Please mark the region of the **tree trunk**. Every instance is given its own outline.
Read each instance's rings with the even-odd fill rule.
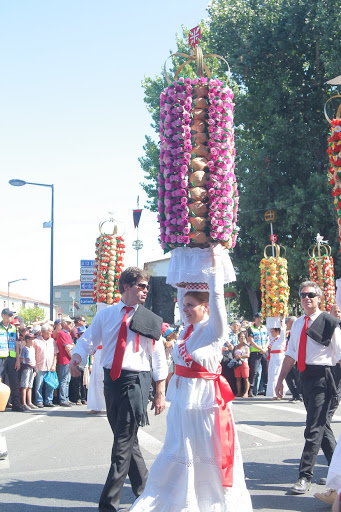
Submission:
[[[257,292],[251,288],[251,287],[247,281],[245,284],[246,289],[248,293],[249,299],[252,309],[253,315],[258,312],[260,311],[259,301],[258,299]]]

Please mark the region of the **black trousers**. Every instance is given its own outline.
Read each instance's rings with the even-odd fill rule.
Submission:
[[[329,465],[336,445],[336,441],[330,425],[333,412],[331,408],[331,402],[333,394],[330,388],[324,367],[317,366],[309,367],[307,365],[307,369],[301,374],[301,381],[304,404],[307,412],[306,425],[304,433],[305,443],[300,463],[299,474],[299,478],[303,477],[311,481],[317,456],[321,447]]]
[[[291,369],[287,375],[286,379],[285,379],[290,391],[293,396],[294,399],[298,399],[301,397],[302,393],[300,374],[299,370],[297,369],[297,365],[295,364]]]
[[[120,379],[110,383],[105,377],[105,383],[104,392],[106,404],[107,416],[114,435],[114,439],[111,457],[111,464],[107,479],[100,498],[99,507],[99,512],[117,512],[119,508],[120,497],[125,480],[128,474],[131,483],[132,489],[136,497],[142,494],[148,477],[148,471],[141,453],[137,437],[138,427],[136,423],[128,395],[128,390],[126,386],[121,387],[119,383]]]
[[[250,389],[252,389],[255,383],[255,380],[258,370],[260,364],[262,367],[262,377],[265,388],[267,384],[267,368],[268,364],[266,355],[259,352],[251,352],[249,360],[250,374]]]
[[[19,389],[19,371],[15,370],[15,366],[16,358],[12,357],[5,358],[0,358],[0,377],[3,382],[5,382],[5,375],[7,372],[8,378],[8,383],[11,390],[11,401],[12,405],[16,406],[20,406]]]

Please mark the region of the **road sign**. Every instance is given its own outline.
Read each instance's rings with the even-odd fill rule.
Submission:
[[[93,283],[94,275],[92,274],[82,274],[80,277],[81,284],[82,283]]]
[[[94,273],[94,268],[92,267],[81,267],[80,271],[82,276],[84,274],[90,275],[93,275]]]
[[[87,305],[94,304],[94,302],[92,298],[80,298],[80,303],[83,305]]]
[[[92,297],[93,292],[90,290],[81,290],[80,293],[80,297]]]
[[[81,267],[94,267],[95,265],[95,260],[81,260]]]
[[[93,290],[93,283],[89,282],[83,283],[85,282],[81,282],[80,287],[81,290]]]

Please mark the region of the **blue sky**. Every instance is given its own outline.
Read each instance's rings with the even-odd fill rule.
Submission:
[[[49,1],[18,0],[0,2],[0,63],[1,67],[0,124],[0,180],[1,194],[0,209],[2,232],[0,259],[0,290],[6,291],[8,281],[25,277],[27,281],[12,284],[10,291],[42,300],[49,300],[50,230],[42,227],[43,222],[50,220],[50,189],[34,186],[12,187],[7,183],[12,177],[32,182],[55,184],[55,260],[54,283],[58,284],[79,279],[79,259],[93,259],[99,222],[108,218],[108,212],[113,212],[123,228],[127,246],[126,265],[136,265],[136,251],[130,247],[136,237],[132,217],[138,194],[143,208],[146,198],[139,184],[143,179],[143,173],[139,166],[138,157],[143,155],[144,135],[153,133],[149,126],[151,119],[144,104],[141,83],[144,77],[159,74],[170,50],[175,51],[176,34],[182,34],[181,25],[191,28],[207,16],[207,0],[176,0],[166,3],[153,0],[124,2],[113,0],[67,0]],[[144,248],[139,254],[139,264],[161,258],[163,253],[157,242],[158,230],[156,215],[143,210],[138,237],[144,242]]]

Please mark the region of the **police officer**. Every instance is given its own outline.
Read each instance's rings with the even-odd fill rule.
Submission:
[[[12,410],[18,412],[24,412],[25,410],[20,403],[19,394],[18,377],[20,366],[20,359],[19,348],[17,342],[17,334],[16,327],[9,322],[14,313],[7,308],[4,308],[1,313],[2,319],[0,323],[0,377],[3,382],[5,379],[5,373],[7,372],[9,380],[9,384],[11,391]]]

